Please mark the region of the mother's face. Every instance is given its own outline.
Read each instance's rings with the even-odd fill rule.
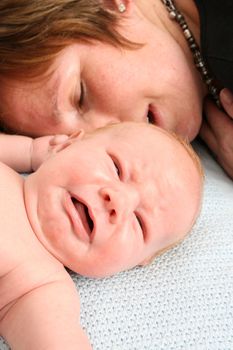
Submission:
[[[138,11],[132,10],[125,21],[123,32],[128,38],[134,41],[147,44],[136,50],[119,49],[104,43],[84,44],[79,43],[68,46],[59,54],[53,65],[53,72],[46,80],[41,78],[33,82],[15,81],[8,79],[0,85],[0,109],[2,122],[14,132],[35,136],[58,133],[65,133],[70,134],[80,128],[90,130],[110,123],[128,120],[151,122],[157,125],[193,139],[198,132],[201,120],[201,107],[202,103],[201,88],[201,83],[194,67],[188,63],[184,54],[177,43],[167,32],[155,25],[145,17],[138,15]]]

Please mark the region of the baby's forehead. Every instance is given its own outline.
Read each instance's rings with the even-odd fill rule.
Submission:
[[[142,158],[144,156],[149,152],[149,157],[157,157],[158,152],[163,152],[164,157],[170,152],[174,153],[177,149],[186,154],[186,156],[190,157],[184,149],[189,146],[177,136],[172,134],[171,133],[151,124],[131,122],[124,122],[121,123],[109,125],[96,130],[88,135],[93,138],[94,143],[97,138],[100,145],[106,146],[116,150],[124,148],[125,151],[132,152],[139,156],[140,153]],[[175,156],[173,153],[173,159]]]
[[[153,138],[159,135],[162,137],[168,137],[167,132],[153,125],[144,123],[130,122],[121,122],[123,123],[112,124],[96,130],[92,132],[93,137],[103,134],[107,136],[111,136],[114,139],[122,139],[122,141],[128,140],[128,139],[137,141],[136,142],[138,145],[138,140],[142,140],[146,144],[150,137],[150,136]]]
[[[171,135],[165,131],[157,127],[148,124],[130,123],[129,124],[123,123],[126,125],[116,127],[112,126],[112,134],[108,138],[107,146],[111,151],[115,151],[121,154],[128,159],[129,162],[134,164],[139,167],[145,166],[149,164],[151,169],[155,166],[157,167],[158,160],[164,164],[168,164],[171,159],[178,158],[178,153],[183,153],[185,154],[183,145]],[[182,152],[176,152],[178,148]],[[106,130],[106,135],[108,134],[108,130]]]
[[[136,150],[143,150],[150,149],[152,153],[152,151],[158,147],[162,145],[175,147],[180,147],[180,142],[171,134],[164,130],[160,128],[150,124],[140,123],[130,123],[121,127],[118,126],[113,129],[112,139],[115,139],[120,143],[133,146]]]

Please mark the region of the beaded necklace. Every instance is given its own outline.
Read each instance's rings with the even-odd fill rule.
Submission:
[[[179,12],[175,6],[174,2],[171,0],[161,0],[165,6],[169,14],[170,19],[174,20],[178,23],[182,30],[185,38],[192,53],[195,65],[197,69],[200,73],[203,80],[207,86],[209,94],[210,94],[218,107],[221,107],[219,96],[219,89],[215,86],[214,82],[214,78],[209,74],[205,61],[200,51],[200,49],[183,15]]]

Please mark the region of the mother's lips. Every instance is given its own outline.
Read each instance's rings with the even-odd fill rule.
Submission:
[[[156,124],[155,120],[155,116],[154,115],[150,109],[148,109],[147,116],[148,123],[152,124]]]
[[[160,112],[154,105],[150,104],[148,107],[147,115],[147,119],[149,123],[156,125],[160,127],[163,127],[162,122],[162,117]]]

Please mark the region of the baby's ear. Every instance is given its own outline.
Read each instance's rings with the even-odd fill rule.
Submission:
[[[144,260],[138,265],[141,266],[145,266],[151,263],[153,259],[152,258],[148,258]]]
[[[152,257],[144,259],[140,264],[139,262],[139,266],[145,266],[151,263],[152,263],[153,259],[154,261],[154,256],[152,256]]]
[[[65,135],[57,135],[53,137],[50,141],[50,145],[53,150],[54,153],[57,153],[63,150],[69,146],[75,141],[79,139],[82,139],[84,135],[84,130],[80,130],[74,133],[69,136]]]

